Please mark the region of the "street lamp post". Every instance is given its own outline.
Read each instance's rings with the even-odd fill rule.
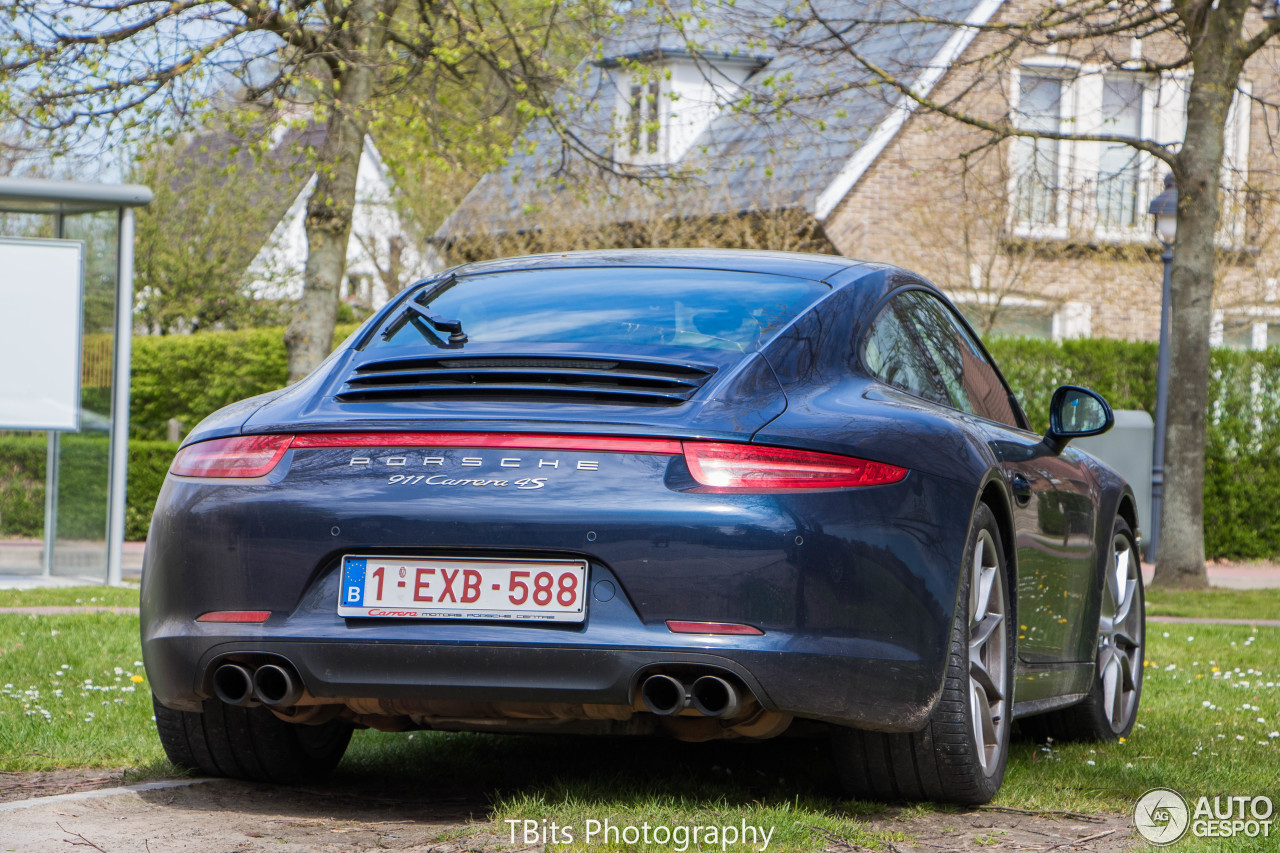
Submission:
[[[1174,175],[1170,173],[1165,177],[1165,189],[1150,202],[1149,211],[1155,218],[1155,233],[1162,246],[1163,274],[1157,380],[1157,387],[1152,475],[1150,532],[1147,538],[1146,557],[1150,563],[1156,560],[1160,539],[1163,496],[1164,464],[1170,353],[1169,348],[1171,297],[1171,269],[1177,225],[1178,192]]]

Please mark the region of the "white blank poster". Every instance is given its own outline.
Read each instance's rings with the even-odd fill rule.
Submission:
[[[79,423],[83,245],[80,241],[56,240],[0,240],[0,428],[34,430],[77,430]]]

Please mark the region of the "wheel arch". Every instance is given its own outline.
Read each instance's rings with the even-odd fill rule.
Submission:
[[[1000,533],[1001,547],[1004,553],[1009,589],[1009,599],[1012,618],[1016,625],[1018,604],[1016,593],[1018,577],[1016,535],[1011,501],[1004,481],[998,471],[992,470],[988,475],[980,491],[975,507],[976,512],[977,503],[986,504],[994,516]]]

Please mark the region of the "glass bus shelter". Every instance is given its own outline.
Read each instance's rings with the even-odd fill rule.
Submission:
[[[153,194],[147,187],[8,178],[0,178],[0,239],[38,248],[49,239],[79,241],[83,244],[82,286],[79,313],[79,392],[78,429],[38,431],[3,428],[14,424],[0,423],[0,577],[33,582],[77,579],[115,584],[121,583],[126,504],[129,421],[129,387],[133,300],[134,207],[150,203]],[[29,323],[42,324],[65,319],[32,315]],[[27,288],[28,276],[7,282],[10,288]],[[23,371],[20,363],[0,365],[0,371]],[[0,282],[7,275],[18,276],[13,270],[0,268]],[[39,288],[39,276],[29,276],[29,287]]]

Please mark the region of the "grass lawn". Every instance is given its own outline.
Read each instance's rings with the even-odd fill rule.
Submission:
[[[0,607],[61,606],[104,606],[137,607],[139,603],[139,587],[76,586],[72,587],[54,587],[16,590],[12,589],[0,589]]]
[[[431,778],[443,797],[468,790],[490,800],[489,821],[540,819],[582,827],[587,817],[628,825],[747,823],[776,827],[769,850],[809,851],[826,832],[872,848],[896,835],[868,829],[862,818],[883,808],[834,798],[832,773],[821,741],[780,740],[759,744],[681,744],[668,742],[430,733],[394,734],[358,731],[338,774],[349,779]],[[1139,724],[1125,744],[1014,744],[1005,784],[994,804],[1018,809],[1129,812],[1136,798],[1153,786],[1173,787],[1189,797],[1268,794],[1280,805],[1280,688],[1280,628],[1161,624],[1149,625],[1149,659]],[[139,767],[141,777],[172,773],[156,739],[147,683],[140,662],[136,616],[95,614],[67,616],[0,615],[0,771],[89,766]],[[1242,851],[1274,849],[1271,839],[1232,842],[1186,839],[1175,845],[1178,851]],[[917,806],[903,810],[907,816],[933,807]]]
[[[1146,589],[1148,615],[1161,616],[1273,620],[1280,619],[1280,589],[1237,590],[1218,588],[1197,591],[1180,590]]]

